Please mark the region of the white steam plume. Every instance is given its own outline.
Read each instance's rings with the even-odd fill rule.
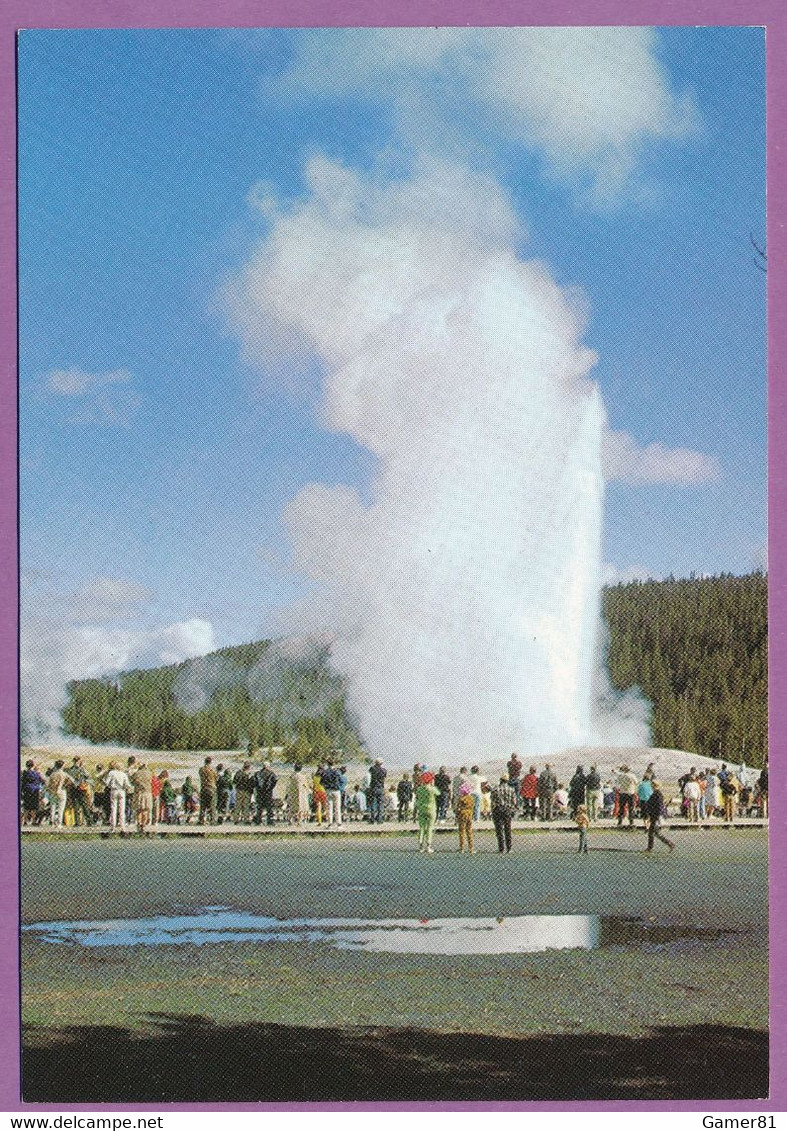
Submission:
[[[518,225],[498,184],[461,169],[423,165],[412,178],[386,186],[369,185],[345,169],[316,158],[307,169],[310,197],[288,214],[272,215],[270,234],[229,293],[232,316],[249,353],[265,361],[287,341],[293,357],[311,348],[324,365],[323,423],[349,434],[380,457],[372,504],[366,507],[349,488],[310,485],[293,500],[286,513],[297,564],[320,585],[318,593],[286,627],[323,627],[334,635],[332,660],[347,680],[349,700],[371,749],[393,756],[415,753],[462,756],[517,747],[534,752],[585,743],[593,737],[592,700],[599,612],[603,410],[596,385],[587,378],[596,357],[581,345],[582,320],[575,300],[557,286],[542,263],[520,261],[513,250]]]

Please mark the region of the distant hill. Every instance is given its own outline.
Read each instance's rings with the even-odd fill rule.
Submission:
[[[652,704],[653,746],[691,751],[713,759],[723,756],[757,766],[767,757],[767,577],[757,574],[628,583],[607,588],[603,595],[604,614],[609,630],[608,668],[615,689],[638,686]],[[67,732],[91,740],[164,750],[236,749],[249,741],[260,746],[286,746],[288,753],[305,759],[339,747],[349,759],[362,756],[360,739],[348,712],[342,680],[331,668],[325,643],[307,641],[264,641],[227,648],[174,666],[125,672],[113,678],[73,681],[62,721]]]

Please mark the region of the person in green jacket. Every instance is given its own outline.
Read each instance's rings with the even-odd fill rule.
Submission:
[[[434,783],[434,776],[431,772],[421,773],[420,783],[415,791],[415,802],[416,816],[419,828],[419,851],[432,854],[434,850],[432,841],[437,817],[437,800],[440,792]]]

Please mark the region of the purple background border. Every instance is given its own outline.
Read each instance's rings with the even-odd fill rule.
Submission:
[[[18,893],[18,816],[16,796],[18,682],[16,353],[15,32],[20,28],[167,27],[510,25],[524,24],[717,25],[766,25],[768,70],[768,197],[769,277],[770,737],[771,762],[779,768],[771,783],[771,811],[778,816],[787,811],[787,779],[781,770],[787,715],[787,606],[785,599],[787,560],[780,543],[787,541],[778,521],[787,495],[787,391],[778,377],[787,344],[787,323],[776,312],[787,310],[787,262],[784,207],[787,123],[787,12],[774,0],[540,0],[539,4],[498,0],[297,0],[4,0],[0,13],[0,329],[0,683],[0,748],[3,752],[3,787],[0,791],[0,987],[0,1111],[167,1110],[307,1111],[312,1110],[450,1110],[597,1111],[601,1110],[787,1111],[787,872],[787,828],[774,823],[771,830],[771,1061],[771,1099],[759,1102],[741,1101],[518,1103],[334,1103],[316,1104],[30,1105],[20,1102],[18,1087],[19,1046]]]

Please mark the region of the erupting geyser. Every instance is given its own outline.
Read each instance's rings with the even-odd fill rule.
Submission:
[[[593,742],[592,689],[597,668],[602,504],[601,443],[605,417],[597,387],[588,376],[596,357],[581,344],[583,320],[578,300],[557,285],[543,264],[523,261],[517,250],[523,235],[499,184],[454,166],[421,166],[409,178],[380,187],[320,158],[308,167],[309,197],[290,211],[268,210],[269,233],[230,290],[231,313],[249,354],[268,367],[300,359],[305,373],[318,361],[322,372],[322,419],[327,428],[348,433],[379,459],[368,505],[348,486],[309,485],[298,494],[285,512],[296,563],[316,584],[313,593],[284,626],[293,631],[330,630],[333,662],[348,681],[349,700],[369,749],[382,755],[457,759],[521,749],[532,753]]]

